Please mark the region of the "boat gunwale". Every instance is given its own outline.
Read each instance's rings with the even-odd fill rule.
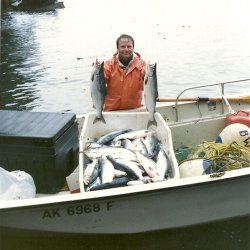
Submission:
[[[200,176],[177,179],[172,179],[156,183],[152,183],[135,186],[128,186],[116,188],[72,194],[70,193],[59,195],[53,195],[42,197],[37,197],[29,199],[17,200],[9,200],[3,201],[0,205],[0,213],[7,211],[14,210],[27,209],[34,208],[38,206],[42,206],[51,207],[60,204],[66,203],[69,205],[75,202],[94,202],[102,200],[108,200],[136,195],[136,196],[147,195],[151,193],[166,192],[170,192],[176,190],[184,189],[197,186],[212,185],[216,185],[217,183],[221,183],[238,180],[239,179],[250,178],[250,167],[248,168],[240,169],[236,170],[226,171],[224,175],[219,177],[211,178],[211,175],[204,175]],[[173,182],[173,184],[162,186],[169,182]],[[235,173],[229,173],[231,172],[237,172]]]

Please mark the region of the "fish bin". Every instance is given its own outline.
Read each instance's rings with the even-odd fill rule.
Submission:
[[[88,156],[85,154],[91,142],[99,139],[103,136],[115,131],[128,130],[132,130],[132,132],[143,130],[152,132],[155,137],[157,138],[161,148],[164,152],[168,161],[168,175],[166,179],[157,180],[157,178],[153,178],[152,177],[153,181],[146,181],[148,183],[166,180],[170,178],[179,178],[179,173],[178,164],[174,152],[172,141],[171,131],[161,115],[156,112],[154,116],[158,126],[153,125],[148,128],[147,127],[149,116],[148,112],[104,112],[103,116],[106,123],[101,122],[103,121],[94,122],[96,117],[96,113],[91,113],[86,114],[84,124],[80,135],[79,146],[80,153],[79,156],[79,169],[76,169],[71,175],[67,177],[68,185],[71,192],[79,192],[79,177],[78,173],[81,173],[80,177],[80,181],[83,185],[80,187],[82,191],[85,190],[86,192],[86,183],[84,186],[83,176],[88,160],[87,161]],[[113,188],[108,183],[102,188]],[[145,179],[144,178],[144,183],[140,179],[137,183],[145,184]],[[115,147],[120,148],[116,144]],[[115,184],[114,187],[118,187]]]

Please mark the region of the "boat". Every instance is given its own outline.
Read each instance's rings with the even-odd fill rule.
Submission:
[[[57,9],[61,9],[65,8],[64,3],[63,1],[53,0],[12,0],[10,3],[11,6],[16,10],[22,10],[20,11],[27,10],[36,10],[45,11],[49,11]]]
[[[181,178],[178,164],[174,149],[191,145],[196,145],[205,141],[213,141],[225,127],[228,109],[250,111],[249,96],[247,101],[238,96],[231,99],[222,93],[219,101],[212,101],[201,99],[182,102],[180,96],[185,90],[172,103],[162,103],[157,104],[157,111],[155,115],[157,122],[156,134],[164,141],[165,149],[170,157],[173,172],[172,178],[162,181],[140,185],[112,188],[102,190],[85,192],[82,177],[78,172],[83,170],[84,148],[89,137],[115,129],[132,127],[136,129],[144,128],[147,123],[147,113],[144,108],[130,112],[111,112],[102,114],[107,124],[98,123],[93,124],[94,114],[90,113],[77,116],[80,134],[79,162],[76,184],[79,188],[78,192],[64,191],[53,194],[37,194],[35,198],[16,200],[2,200],[0,204],[0,228],[54,232],[92,234],[127,234],[185,227],[246,216],[250,216],[250,163],[247,167],[228,171],[224,171],[185,178]],[[197,85],[194,89],[206,87]]]
[[[15,7],[19,6],[22,2],[22,0],[12,0],[14,1],[10,1],[10,5]]]

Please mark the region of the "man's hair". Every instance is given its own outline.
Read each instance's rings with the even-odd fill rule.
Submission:
[[[132,36],[126,34],[122,34],[117,38],[116,43],[117,48],[118,48],[120,40],[125,38],[126,39],[131,40],[134,48],[134,38],[133,40]]]

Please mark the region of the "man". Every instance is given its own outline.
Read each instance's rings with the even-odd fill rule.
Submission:
[[[104,111],[118,110],[127,109],[133,109],[142,106],[141,101],[142,103],[143,80],[145,75],[146,63],[141,57],[139,53],[134,52],[134,40],[130,35],[123,34],[118,37],[116,43],[117,51],[110,60],[105,61],[104,66],[104,74],[107,87],[107,94],[105,98]]]

